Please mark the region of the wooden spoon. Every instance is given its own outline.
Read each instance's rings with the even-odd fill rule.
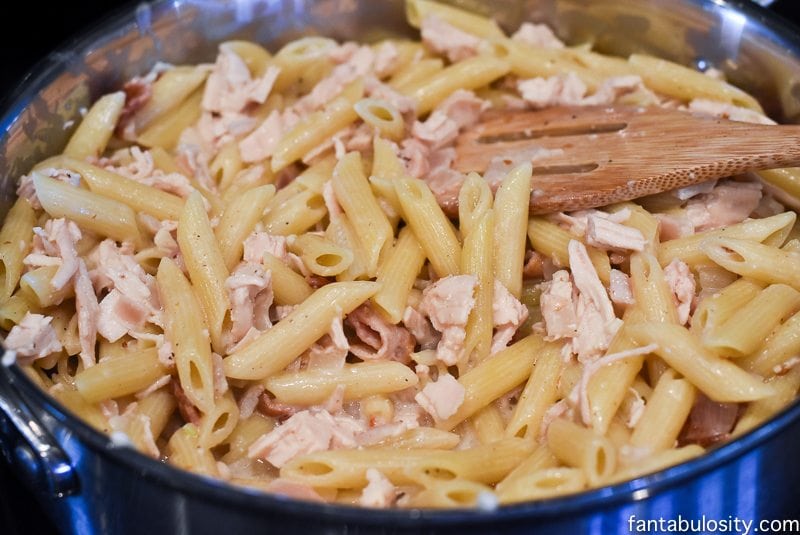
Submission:
[[[749,171],[800,165],[800,125],[761,125],[697,115],[688,112],[654,107],[591,106],[587,107],[557,107],[536,111],[499,111],[486,113],[481,121],[457,138],[455,168],[462,172],[485,172],[490,164],[510,167],[532,160],[534,167],[530,209],[536,214],[592,208]]]

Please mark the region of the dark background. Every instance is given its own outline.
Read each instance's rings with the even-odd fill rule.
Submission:
[[[97,24],[123,6],[134,6],[137,2],[114,0],[79,0],[75,2],[52,2],[42,3],[31,0],[22,0],[14,3],[12,8],[6,5],[6,13],[0,24],[5,26],[0,34],[0,104],[13,89],[22,82],[25,75],[37,61],[84,29]],[[55,532],[54,528],[37,508],[31,495],[26,492],[19,481],[14,478],[2,461],[0,461],[0,535],[21,535],[26,534],[47,535]],[[778,0],[771,9],[799,24],[800,20],[798,0]]]

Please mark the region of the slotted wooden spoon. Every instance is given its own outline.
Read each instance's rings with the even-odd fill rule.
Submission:
[[[593,106],[589,107],[557,107],[536,111],[499,111],[485,114],[479,123],[458,137],[455,167],[462,172],[484,172],[492,161],[511,166],[533,157],[534,174],[530,207],[534,214],[592,208],[749,171],[800,165],[800,125],[761,125],[706,117],[682,111],[654,107]]]

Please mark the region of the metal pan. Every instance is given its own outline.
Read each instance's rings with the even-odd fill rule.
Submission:
[[[483,533],[630,533],[636,520],[678,519],[745,520],[796,518],[800,513],[800,500],[793,491],[800,476],[800,401],[793,404],[766,424],[698,459],[636,480],[563,498],[504,507],[494,511],[371,510],[307,503],[251,491],[179,471],[113,443],[53,402],[15,366],[0,366],[0,451],[35,492],[58,527],[67,533],[368,533]],[[70,130],[63,123],[79,116],[79,109],[132,76],[147,71],[157,59],[175,63],[213,60],[216,42],[232,37],[252,39],[273,46],[312,32],[344,39],[368,39],[384,33],[407,34],[401,1],[339,0],[183,0],[154,2],[122,14],[45,59],[17,91],[1,120],[0,157],[0,212],[5,213],[14,197],[14,181],[36,161],[63,148]],[[741,0],[461,0],[460,5],[494,16],[510,30],[524,20],[548,21],[561,37],[573,42],[593,41],[601,51],[621,54],[647,52],[687,64],[720,68],[732,81],[758,96],[773,117],[786,121],[800,120],[800,31],[759,6]]]

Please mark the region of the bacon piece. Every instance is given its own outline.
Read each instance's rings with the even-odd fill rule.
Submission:
[[[679,324],[685,325],[689,319],[692,303],[695,296],[696,282],[687,264],[676,258],[671,261],[664,269],[664,277],[672,293],[677,308]]]
[[[441,333],[442,337],[437,347],[437,358],[448,366],[456,364],[464,355],[465,328],[470,312],[475,305],[474,291],[478,279],[472,275],[450,275],[439,280],[424,290],[422,300],[419,306],[420,311],[428,315],[434,328]]]
[[[297,406],[282,403],[277,401],[264,391],[258,398],[257,408],[264,415],[276,418],[281,421],[286,420],[301,410]]]
[[[494,283],[493,300],[493,323],[495,330],[491,346],[491,355],[505,348],[511,340],[519,327],[528,318],[528,311],[526,307],[508,291],[502,283],[495,279]]]
[[[346,318],[345,323],[354,329],[357,338],[360,343],[354,342],[350,344],[350,351],[359,358],[363,360],[393,360],[407,364],[410,363],[410,354],[414,349],[415,341],[410,332],[405,328],[389,323],[367,302],[354,310]]]
[[[760,184],[755,182],[744,182],[727,181],[719,183],[710,193],[692,198],[686,205],[686,216],[693,223],[695,232],[711,230],[743,221],[757,208],[762,195]]]
[[[62,345],[58,339],[55,331],[51,324],[53,317],[27,312],[20,323],[12,327],[4,342],[6,349],[16,351],[18,360],[24,364],[30,364],[33,360],[47,356],[62,349]],[[31,357],[25,359],[19,357]]]
[[[426,411],[438,421],[445,420],[456,413],[463,402],[465,397],[465,389],[453,376],[448,373],[440,374],[436,382],[428,382],[424,388],[414,398]]]
[[[551,341],[566,338],[571,338],[575,336],[577,327],[577,318],[574,288],[569,274],[565,269],[555,272],[550,282],[545,283],[540,300],[540,304],[547,335],[546,339]]]
[[[305,410],[297,413],[270,432],[256,440],[248,450],[248,457],[253,458],[263,458],[279,469],[297,456],[338,448],[354,448],[357,444],[356,435],[364,431],[364,424],[348,416],[333,416],[325,410]]]
[[[422,40],[425,45],[436,53],[447,56],[451,62],[456,62],[476,55],[484,40],[465,32],[434,15],[430,15],[423,18],[420,27]]]
[[[523,22],[519,28],[512,36],[512,40],[530,45],[536,47],[556,49],[564,48],[564,43],[556,37],[551,28],[545,24],[535,24],[528,22]]]
[[[186,395],[178,380],[173,379],[172,383],[173,394],[176,399],[179,411],[184,421],[196,425],[200,425],[201,419],[199,410],[197,408]]]
[[[310,274],[305,276],[306,282],[314,289],[318,289],[332,282],[334,282],[334,278],[328,278],[314,274]]]
[[[397,496],[397,491],[391,481],[378,470],[374,468],[367,468],[366,475],[368,483],[363,490],[359,500],[359,505],[366,507],[385,508],[394,504]]]

